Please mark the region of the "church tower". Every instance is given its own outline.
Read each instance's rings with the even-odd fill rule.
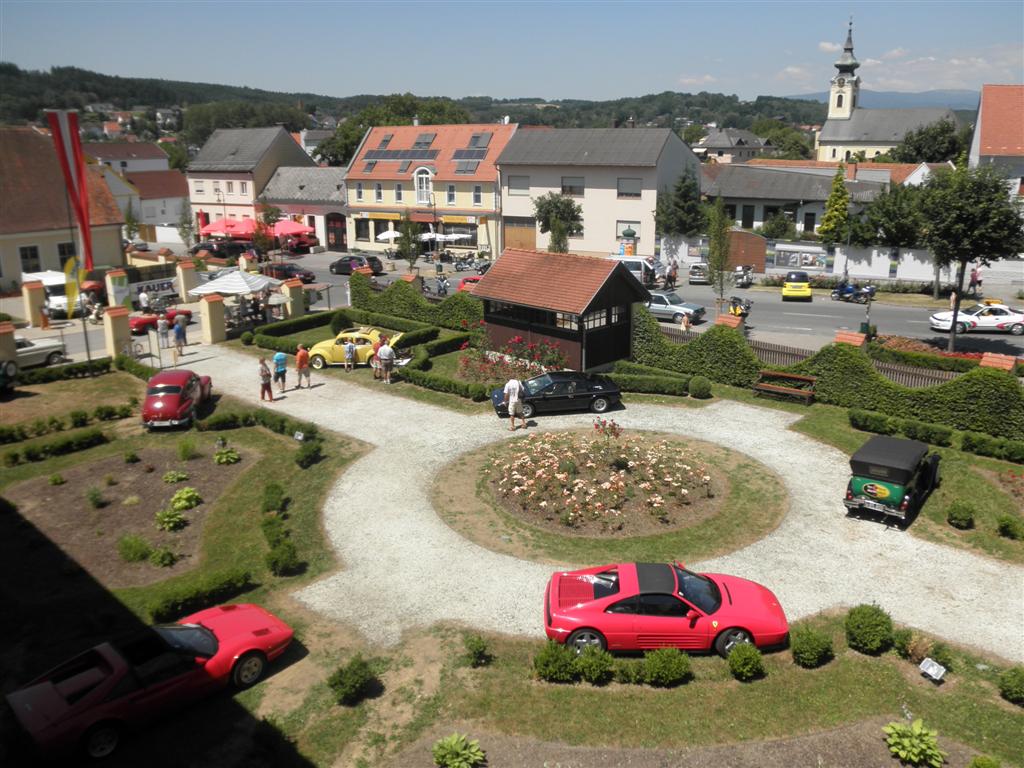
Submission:
[[[848,34],[842,54],[835,65],[837,72],[831,79],[827,120],[846,120],[850,118],[858,102],[860,80],[855,71],[860,65],[853,55],[852,28],[852,18],[849,24]]]

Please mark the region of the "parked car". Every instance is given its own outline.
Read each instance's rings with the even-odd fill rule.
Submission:
[[[78,749],[91,759],[105,758],[115,752],[125,732],[162,716],[166,712],[209,695],[225,687],[246,688],[263,678],[267,665],[286,651],[294,632],[285,622],[255,604],[234,604],[207,609],[181,619],[178,623],[156,626],[122,642],[104,642],[49,671],[5,697],[21,726],[44,754],[58,755]]]
[[[17,363],[19,369],[40,365],[53,365],[62,361],[65,357],[66,349],[64,343],[58,339],[44,339],[30,340],[20,336],[15,336]]]
[[[605,650],[631,651],[675,647],[691,651],[714,651],[725,657],[738,644],[751,643],[759,647],[781,646],[787,642],[789,629],[785,613],[777,598],[769,589],[755,582],[729,575],[693,572],[676,563],[620,563],[573,571],[563,571],[553,574],[545,591],[544,606],[544,623],[547,636],[580,652],[589,645]]]
[[[279,263],[275,262],[263,265],[261,270],[263,274],[276,279],[283,280],[287,280],[297,278],[304,284],[309,284],[316,281],[316,274],[309,270],[290,263]]]
[[[688,272],[688,284],[692,285],[699,284],[710,284],[710,279],[707,265],[702,263],[690,265]]]
[[[148,430],[157,427],[190,426],[194,419],[199,408],[210,401],[212,393],[212,383],[209,376],[200,376],[187,369],[169,369],[161,372],[150,378],[142,408],[142,423]]]
[[[552,371],[523,381],[524,393],[522,400],[524,418],[532,418],[536,413],[571,410],[590,410],[596,413],[603,413],[621,400],[621,393],[617,384],[602,376],[573,371]],[[508,417],[508,411],[504,401],[503,387],[492,391],[491,400],[498,417]]]
[[[150,249],[149,245],[146,241],[136,240],[131,244],[134,250],[142,252],[148,252]]]
[[[15,360],[0,360],[0,391],[5,393],[14,388],[16,383],[18,372],[18,366]]]
[[[287,249],[294,253],[307,253],[314,247],[319,246],[320,242],[317,236],[311,233],[289,236],[286,240]]]
[[[692,323],[702,319],[706,311],[704,306],[698,304],[685,302],[675,291],[650,291],[651,300],[646,304],[649,310],[657,319],[666,319],[678,324],[682,319],[683,315],[688,315]]]
[[[482,275],[477,275],[475,276],[469,276],[461,278],[457,287],[457,292],[461,292],[465,291],[472,292],[474,286],[482,279]]]
[[[378,257],[371,255],[364,256],[360,255],[348,254],[338,259],[330,264],[329,269],[332,274],[339,275],[351,275],[354,270],[359,268],[368,267],[372,270],[372,274],[377,275],[383,274],[384,271],[382,263]]]
[[[129,317],[129,326],[131,334],[141,335],[146,333],[151,329],[156,330],[159,318],[159,315],[152,313],[138,315]],[[178,316],[183,316],[187,318],[187,323],[191,323],[192,317],[192,311],[187,309],[169,308],[164,313],[168,322],[173,324]]]
[[[331,365],[344,365],[344,346],[350,339],[355,345],[355,364],[368,364],[373,356],[373,345],[385,334],[380,329],[369,327],[344,329],[333,339],[329,339],[315,344],[310,350],[310,363],[313,368],[319,370]],[[389,338],[392,346],[402,337],[402,333],[398,333]]]
[[[1024,309],[1016,309],[1000,304],[979,303],[971,307],[960,309],[957,318],[957,334],[964,334],[968,332],[1007,332],[1018,336],[1024,334]],[[932,314],[929,323],[932,330],[936,330],[950,332],[953,315],[952,310]]]
[[[920,510],[930,494],[941,483],[938,453],[929,453],[929,446],[922,442],[884,436],[873,436],[851,456],[850,465],[852,473],[843,502],[850,512],[868,510],[905,520]]]
[[[785,301],[789,299],[804,299],[808,301],[813,301],[813,296],[810,284],[810,279],[808,273],[803,271],[789,271],[785,277],[781,292],[782,300]]]

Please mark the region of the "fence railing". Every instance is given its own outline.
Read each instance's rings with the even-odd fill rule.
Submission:
[[[927,387],[946,382],[958,377],[963,372],[951,371],[946,371],[872,360],[872,364],[877,371],[895,383],[914,388]]]

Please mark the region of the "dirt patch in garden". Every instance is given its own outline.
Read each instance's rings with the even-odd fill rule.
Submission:
[[[189,461],[180,461],[175,451],[155,448],[138,450],[138,463],[126,463],[121,453],[70,467],[59,473],[65,483],[51,486],[49,474],[37,477],[6,489],[4,496],[17,504],[21,514],[94,578],[108,588],[148,585],[197,566],[202,530],[207,516],[222,493],[248,468],[258,460],[259,455],[250,449],[241,452],[242,461],[233,465],[216,465],[209,452]],[[140,536],[156,548],[167,548],[180,557],[172,567],[159,567],[146,562],[131,563],[123,561],[118,552],[118,539],[129,534]],[[184,513],[189,525],[176,532],[158,531],[153,518],[157,512],[168,507],[175,492],[185,487],[195,488],[204,502]],[[161,480],[168,470],[180,470],[188,473],[188,480],[171,484]],[[90,488],[98,489],[105,504],[94,509],[85,496]],[[107,485],[106,478],[112,478],[117,484]]]
[[[1017,469],[1011,469],[998,472],[985,469],[975,468],[975,470],[1012,497],[1015,503],[1015,508],[1018,513],[1024,514],[1024,467]]]

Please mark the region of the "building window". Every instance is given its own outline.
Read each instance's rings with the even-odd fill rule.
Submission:
[[[454,184],[447,184],[447,205],[452,206],[456,205],[456,188]]]
[[[355,236],[357,241],[370,241],[370,220],[366,219],[358,218],[354,220],[355,224]]]
[[[357,182],[355,190],[356,202],[363,202],[363,186],[362,182]]]
[[[611,324],[616,324],[628,320],[629,316],[629,305],[625,306],[618,306],[612,307],[610,311],[611,315]]]
[[[806,233],[814,232],[816,221],[816,214],[813,212],[805,212],[803,222],[803,231]]]
[[[833,159],[837,157],[837,152],[836,148],[833,147],[832,150],[831,155]]]
[[[473,192],[473,206],[482,206],[482,185],[474,185]]]
[[[22,272],[36,272],[40,271],[40,264],[39,251],[38,246],[23,246],[19,248],[19,252],[21,263]]]
[[[374,220],[373,235],[375,239],[383,233],[388,231],[391,223],[387,220]]]
[[[415,179],[417,204],[431,204],[432,184],[432,178],[430,172],[426,169],[420,169],[416,171]]]
[[[245,195],[247,194],[247,182],[243,181],[241,182],[240,183],[240,194]]]
[[[583,315],[582,319],[584,328],[589,330],[604,327],[607,323],[607,310],[600,309]]]
[[[220,185],[219,181],[214,180],[216,181],[213,181],[213,191],[216,195],[220,193]]]
[[[456,234],[465,235],[466,237],[452,242],[460,246],[466,246],[476,248],[478,244],[478,227],[474,224],[464,225],[454,224],[444,224],[445,234],[450,235]]]
[[[70,242],[64,242],[58,243],[58,252],[61,268],[63,270],[67,261],[76,255],[76,247],[74,241]]]
[[[204,195],[204,184],[203,180],[196,179],[194,183],[195,191],[196,195]]]
[[[838,94],[837,96],[836,103],[836,107],[838,108],[842,108],[843,106],[843,94]]]
[[[556,312],[555,325],[559,328],[571,330],[577,330],[578,316],[574,314],[571,314]]]
[[[617,198],[641,198],[642,179],[638,178],[618,178],[617,183]]]
[[[529,196],[530,176],[508,176],[508,194],[511,196]]]
[[[584,195],[584,177],[562,177],[561,182],[561,193],[568,196],[581,197]]]
[[[736,219],[736,204],[727,204],[723,207],[725,207],[726,218],[734,223]]]
[[[375,183],[374,189],[375,199],[376,202],[383,202],[383,189],[381,183]]]
[[[635,239],[640,240],[640,221],[616,221],[616,240],[621,240],[623,236],[622,232],[630,227],[635,233]]]
[[[229,194],[233,194],[234,190],[233,189],[233,182],[229,181],[227,182],[226,183],[226,192]]]
[[[394,188],[395,200],[397,202],[403,202],[403,185],[400,183],[396,183]]]

